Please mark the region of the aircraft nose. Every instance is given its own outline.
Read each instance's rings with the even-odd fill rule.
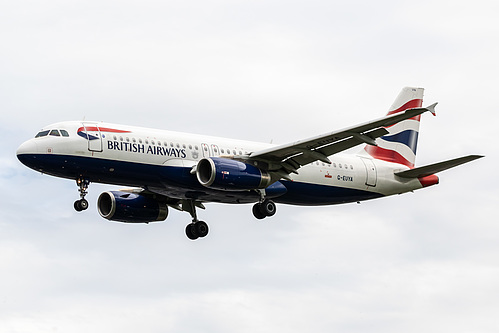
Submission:
[[[37,154],[37,146],[36,142],[33,141],[35,140],[28,140],[20,145],[17,150],[16,153],[17,157],[21,163],[26,164],[24,165],[29,166],[30,162],[33,158],[34,155]]]

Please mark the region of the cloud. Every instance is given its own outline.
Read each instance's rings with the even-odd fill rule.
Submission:
[[[186,331],[379,331],[383,332],[461,330],[495,331],[494,315],[497,311],[497,230],[494,207],[499,198],[495,166],[498,160],[494,139],[497,46],[492,42],[499,26],[492,17],[497,6],[493,1],[453,2],[452,7],[444,1],[361,3],[260,1],[249,3],[228,1],[167,3],[154,1],[46,2],[41,6],[36,2],[11,2],[0,13],[0,40],[4,51],[0,57],[0,178],[2,211],[0,241],[0,331]],[[417,161],[419,165],[472,153],[486,154],[486,158],[441,174],[440,185],[409,194],[354,204],[325,207],[293,207],[279,204],[276,217],[256,222],[249,206],[210,204],[198,215],[210,224],[210,236],[194,243],[185,238],[184,229],[191,217],[172,210],[167,222],[136,226],[102,220],[94,207],[98,195],[113,186],[90,184],[90,209],[78,215],[72,206],[78,195],[74,182],[29,171],[14,158],[17,146],[47,124],[69,119],[91,119],[266,142],[287,143],[382,116],[403,85],[425,86],[425,105],[438,101],[437,117],[423,116]]]

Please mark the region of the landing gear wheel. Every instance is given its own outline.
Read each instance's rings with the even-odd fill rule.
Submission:
[[[74,207],[77,212],[82,211],[87,209],[89,205],[87,200],[85,199],[81,199],[74,202]]]
[[[196,240],[199,236],[197,234],[196,227],[194,223],[193,223],[186,225],[186,229],[185,231],[188,238],[192,240]]]
[[[263,219],[267,216],[261,211],[261,203],[260,205],[259,203],[254,205],[252,210],[255,217],[255,218],[259,219]]]
[[[89,204],[87,200],[86,199],[82,199],[78,201],[80,201],[80,206],[82,210],[86,210],[89,206]]]
[[[207,224],[203,221],[196,221],[186,226],[186,234],[189,239],[194,240],[205,237],[208,233],[209,232],[209,228]]]
[[[258,219],[262,219],[266,217],[270,217],[276,214],[276,206],[274,202],[270,200],[265,200],[261,203],[258,203],[253,206],[253,215]]]
[[[199,237],[201,238],[206,236],[208,234],[209,230],[207,223],[206,223],[203,221],[199,221],[194,224],[195,226],[196,232],[198,236]]]
[[[264,216],[270,217],[276,214],[276,206],[274,202],[270,200],[265,200],[264,202],[260,204],[261,206],[261,211],[266,215]]]

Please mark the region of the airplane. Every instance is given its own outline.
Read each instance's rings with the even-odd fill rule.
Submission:
[[[470,155],[415,168],[415,161],[421,115],[427,111],[435,115],[436,103],[422,108],[424,88],[404,87],[384,117],[340,130],[282,145],[269,144],[91,121],[67,121],[46,126],[31,139],[21,144],[17,151],[17,158],[27,167],[45,174],[75,180],[81,198],[73,203],[76,211],[86,210],[89,205],[85,198],[90,182],[132,187],[118,191],[108,191],[100,194],[96,204],[99,214],[108,220],[131,223],[146,223],[166,220],[170,208],[188,212],[193,220],[185,228],[186,236],[192,240],[205,237],[209,231],[207,223],[198,219],[197,208],[205,209],[204,203],[253,204],[252,212],[255,218],[262,219],[276,214],[276,204],[311,206],[350,203],[404,193],[438,184],[439,180],[435,173],[478,159],[482,155]],[[341,152],[359,145],[364,145],[360,152],[351,154]]]

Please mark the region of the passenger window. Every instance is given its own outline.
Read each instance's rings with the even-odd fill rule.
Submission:
[[[48,135],[50,131],[48,130],[44,131],[42,131],[38,133],[35,137],[35,138],[47,136]]]
[[[60,130],[60,134],[61,133],[63,137],[69,137],[69,135],[67,131],[65,130]]]
[[[51,130],[50,132],[50,136],[60,136],[60,134],[58,130]]]

